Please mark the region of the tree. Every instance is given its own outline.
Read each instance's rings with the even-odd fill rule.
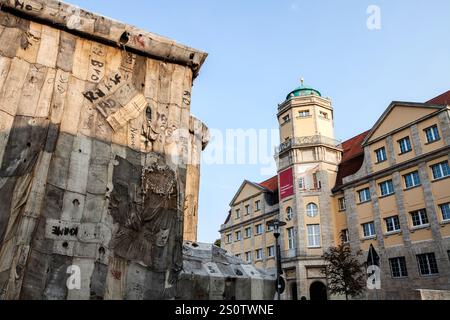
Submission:
[[[220,247],[221,247],[221,239],[217,239],[216,241],[215,239],[214,245]]]
[[[348,300],[349,296],[354,297],[362,293],[366,285],[366,276],[364,272],[364,263],[359,262],[358,258],[361,254],[360,250],[354,255],[353,255],[349,246],[344,244],[342,244],[337,247],[331,247],[328,251],[324,253],[324,257],[326,264],[322,272],[325,274],[328,280],[328,287],[331,294],[345,294],[346,300]]]

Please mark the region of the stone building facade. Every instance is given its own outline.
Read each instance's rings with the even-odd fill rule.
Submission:
[[[327,280],[321,271],[324,264],[322,254],[331,246],[347,243],[355,252],[361,249],[364,262],[371,243],[380,257],[381,290],[367,290],[361,298],[376,299],[420,299],[419,289],[450,290],[450,170],[448,165],[450,156],[449,119],[450,91],[424,103],[393,102],[370,130],[341,143],[335,139],[333,131],[334,112],[330,100],[322,97],[320,91],[303,85],[293,90],[279,106],[277,115],[280,127],[280,143],[275,156],[278,166],[278,175],[272,178],[278,181],[276,191],[279,197],[279,213],[273,217],[286,222],[281,234],[282,266],[287,284],[284,299],[297,299],[303,296],[309,299],[340,299],[327,293]],[[233,240],[233,246],[226,239],[241,226],[229,218],[221,228],[223,248],[239,254],[257,249],[252,241]],[[241,188],[234,198],[240,198]]]

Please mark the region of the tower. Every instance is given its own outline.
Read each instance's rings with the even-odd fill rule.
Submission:
[[[304,84],[302,78],[301,85],[288,94],[284,102],[279,105],[277,115],[279,123],[280,137],[280,144],[276,151],[276,155],[280,195],[280,219],[287,223],[282,234],[282,264],[287,282],[287,294],[294,296],[312,298],[316,295],[326,297],[326,280],[321,273],[320,268],[323,264],[321,257],[324,251],[334,244],[333,218],[331,204],[331,190],[335,183],[339,161],[341,160],[342,150],[338,141],[334,139],[333,110],[330,99],[322,97],[321,93],[317,90]]]

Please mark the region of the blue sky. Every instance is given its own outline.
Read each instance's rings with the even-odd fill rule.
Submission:
[[[370,128],[392,100],[423,102],[450,89],[450,0],[421,1],[405,0],[346,0],[338,1],[228,0],[224,1],[204,0],[153,0],[149,1],[129,0],[69,0],[73,4],[176,40],[181,43],[206,51],[209,56],[194,84],[192,99],[192,112],[212,129],[277,129],[276,109],[290,91],[298,86],[300,78],[332,99],[335,112],[335,137],[344,140]],[[258,182],[271,177],[261,174],[261,165],[204,165],[201,169],[201,184],[199,208],[199,241],[212,242],[219,237],[218,230],[227,215],[230,201],[244,179]],[[369,16],[366,11],[369,5],[377,5],[381,11],[381,30],[369,30],[365,24]]]

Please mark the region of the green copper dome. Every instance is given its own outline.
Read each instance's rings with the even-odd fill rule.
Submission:
[[[304,85],[302,80],[302,82],[301,86],[298,87],[292,91],[287,95],[286,100],[288,100],[293,97],[303,96],[307,96],[314,95],[321,97],[321,93],[317,90],[309,86]]]

